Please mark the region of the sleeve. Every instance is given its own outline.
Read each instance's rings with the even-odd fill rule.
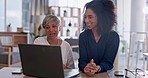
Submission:
[[[42,44],[42,41],[39,37],[35,39],[33,43],[34,44]]]
[[[105,55],[103,60],[104,61],[99,64],[100,68],[101,66],[101,71],[99,72],[106,72],[107,70],[111,70],[113,68],[113,64],[118,50],[119,44],[120,39],[119,41],[119,36],[116,32],[116,34],[110,34],[111,36],[110,35],[107,41],[105,53]]]
[[[75,68],[74,65],[74,61],[72,53],[72,48],[70,46],[70,44],[68,48],[69,48],[68,56],[66,57],[68,57],[67,62],[67,67],[72,69]]]
[[[84,34],[81,33],[79,37],[79,61],[78,59],[79,62],[78,66],[80,71],[85,72],[83,71],[88,62],[87,57],[86,46],[85,48],[86,45],[85,38]]]

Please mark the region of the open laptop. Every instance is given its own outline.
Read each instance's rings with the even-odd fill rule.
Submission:
[[[59,46],[40,45],[28,44],[19,44],[19,48],[21,61],[22,65],[23,74],[29,76],[37,77],[54,78],[68,78],[73,77],[79,74],[79,73],[78,69],[75,69],[65,70],[65,72],[64,72],[62,60],[61,49]]]

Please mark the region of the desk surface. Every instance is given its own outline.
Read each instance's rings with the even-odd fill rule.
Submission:
[[[108,72],[97,74],[93,76],[93,78],[108,78],[110,77],[111,78],[115,78],[113,72],[114,71],[108,71]],[[76,78],[89,78],[88,76],[83,73],[80,73],[80,76]],[[10,66],[11,67],[21,67],[21,63],[17,63]],[[91,76],[90,78],[91,78],[92,78]],[[1,73],[0,72],[0,74],[1,74]],[[0,77],[1,78],[1,75]]]
[[[6,67],[2,69],[0,69],[0,78],[31,78],[23,75],[24,74],[20,75],[13,75],[11,74],[12,70],[16,69],[18,66],[20,68],[21,67],[21,63],[17,63],[10,66],[11,67]],[[96,74],[94,75],[93,78],[121,78],[123,77],[115,77],[113,73],[113,70],[107,72]],[[75,78],[92,78],[92,77],[89,77],[83,73],[79,73],[81,74],[77,77]],[[1,74],[2,74],[2,75],[1,76]],[[6,75],[6,76],[5,77],[5,75]]]
[[[12,70],[13,71],[17,69],[17,67],[5,67],[1,69],[0,70],[0,78],[35,78],[33,77],[26,76],[22,74],[12,74]],[[85,73],[80,73],[80,75],[74,78],[109,78],[107,73],[106,72],[104,73],[96,74],[92,77],[89,77],[84,74]],[[65,71],[72,70],[70,69],[65,69],[67,70],[63,70]]]

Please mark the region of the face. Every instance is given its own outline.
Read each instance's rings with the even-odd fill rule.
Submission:
[[[56,39],[58,36],[59,30],[60,32],[60,27],[56,22],[55,20],[50,20],[45,26],[45,28],[44,26],[45,32],[46,34],[49,39]]]
[[[93,9],[92,11],[89,7],[88,9],[86,9],[84,16],[84,20],[86,24],[88,29],[96,29],[97,25],[97,17],[95,13],[93,11]]]

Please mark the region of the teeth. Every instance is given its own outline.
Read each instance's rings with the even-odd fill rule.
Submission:
[[[50,36],[54,36],[54,34],[50,34]]]

